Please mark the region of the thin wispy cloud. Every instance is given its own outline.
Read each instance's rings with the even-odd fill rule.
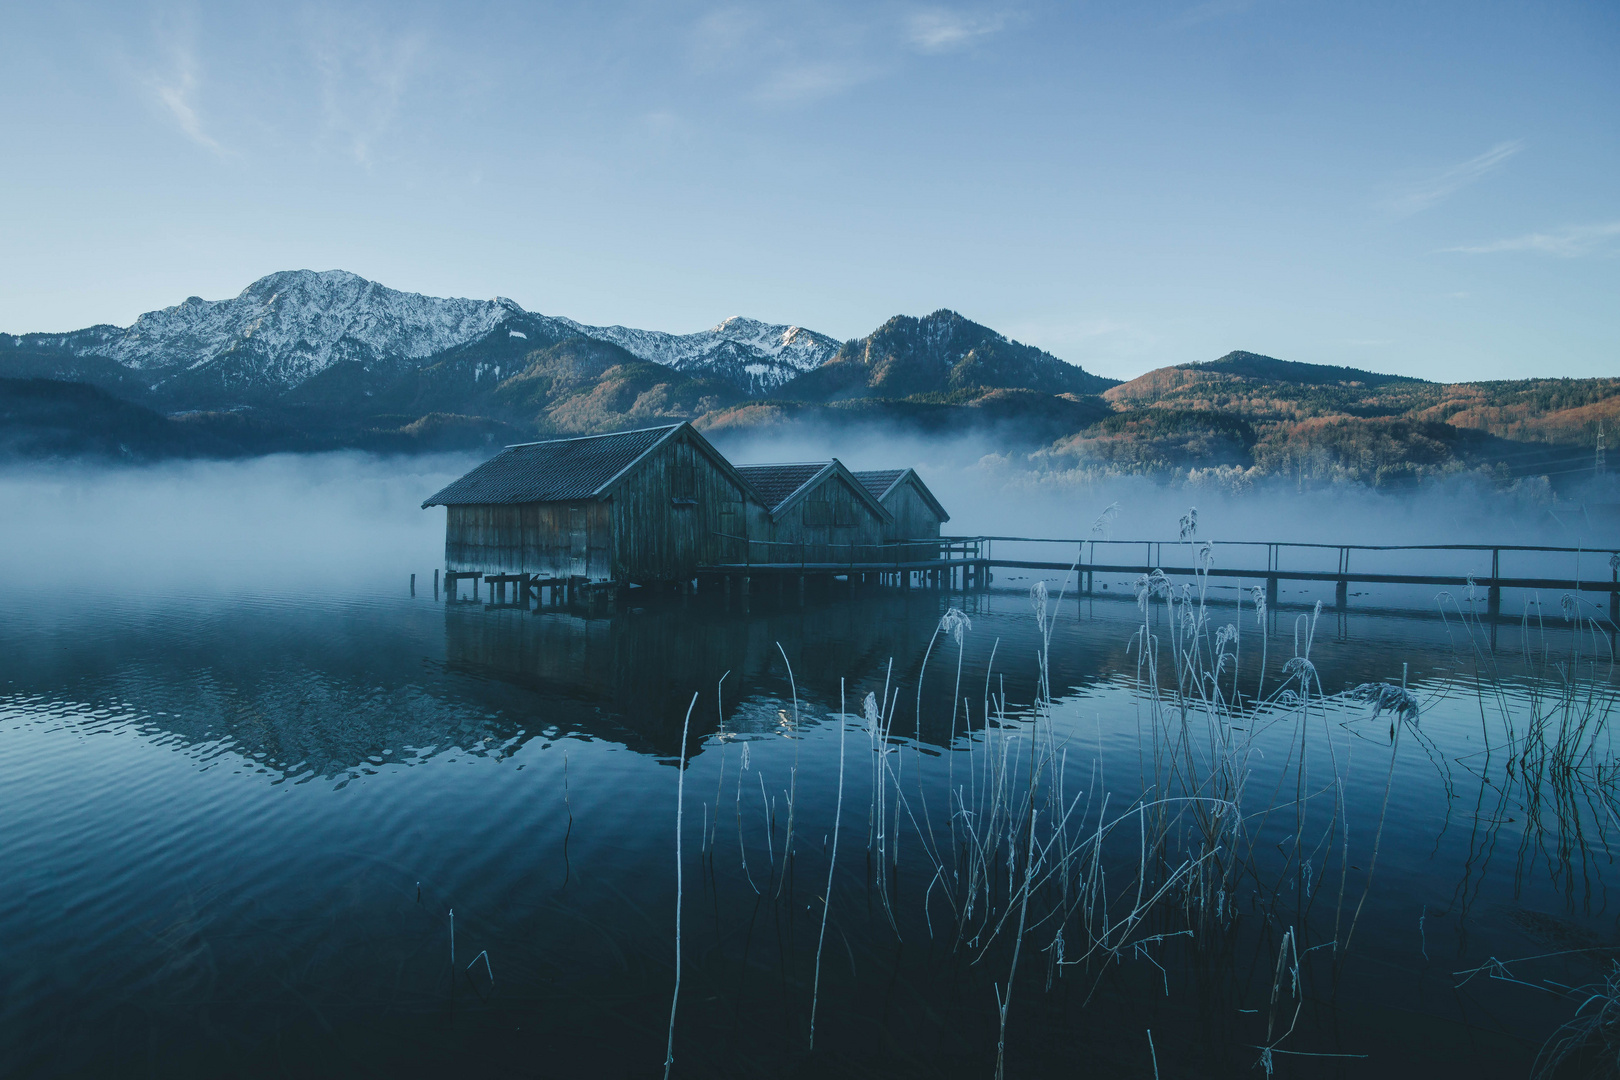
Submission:
[[[1174,29],[1186,29],[1226,17],[1244,13],[1255,6],[1254,0],[1205,0],[1205,2],[1188,7],[1167,24]]]
[[[158,98],[187,137],[198,144],[217,153],[222,151],[220,144],[205,132],[197,109],[196,98],[199,83],[194,53],[188,45],[175,43],[172,47],[174,58],[173,70],[167,74],[153,79],[152,86]]]
[[[1008,21],[1004,14],[971,14],[947,9],[935,8],[915,12],[906,21],[905,40],[912,48],[924,53],[935,54],[951,52],[969,45],[979,39],[1001,31]]]
[[[764,20],[759,12],[738,8],[721,8],[705,13],[692,29],[690,51],[693,62],[699,69],[714,69],[728,66],[743,56],[774,44],[766,40]]]
[[[1472,246],[1464,246],[1446,249],[1455,252],[1474,254],[1488,254],[1510,252],[1531,252],[1565,258],[1575,258],[1588,255],[1605,255],[1620,252],[1620,221],[1573,226],[1549,232],[1533,233]]]
[[[873,52],[873,25],[860,18],[845,18],[812,9],[782,11],[770,16],[757,9],[726,7],[707,12],[691,27],[690,58],[695,69],[707,75],[739,80],[746,98],[770,106],[798,105],[829,98],[876,77],[885,68],[881,57]]]
[[[870,78],[871,70],[840,62],[826,62],[806,64],[788,64],[769,74],[759,88],[757,96],[761,101],[783,104],[795,104],[833,96]]]
[[[360,165],[372,165],[377,145],[393,126],[412,79],[425,62],[426,36],[416,31],[394,31],[352,19],[340,20],[330,17],[311,25],[309,50],[320,77],[322,107],[327,129],[345,145],[345,149]]]
[[[1428,209],[1500,168],[1510,159],[1524,150],[1526,144],[1521,140],[1510,140],[1498,144],[1477,156],[1439,171],[1409,179],[1394,185],[1381,205],[1399,216],[1410,216]]]

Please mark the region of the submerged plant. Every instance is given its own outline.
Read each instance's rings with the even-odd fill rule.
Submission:
[[[1376,719],[1382,713],[1387,711],[1395,714],[1399,719],[1415,723],[1419,717],[1420,707],[1418,701],[1406,688],[1386,682],[1360,684],[1347,693],[1349,699],[1371,703],[1373,707],[1372,718]]]

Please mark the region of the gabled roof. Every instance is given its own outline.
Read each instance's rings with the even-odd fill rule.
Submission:
[[[951,518],[942,505],[913,469],[868,470],[853,473],[859,482],[881,502],[887,499],[890,493],[903,483],[910,483],[943,523]]]
[[[801,463],[787,463],[737,466],[737,471],[760,495],[764,504],[773,514],[795,494],[831,468],[832,463],[828,461]]]
[[[583,500],[599,496],[630,467],[688,424],[675,425],[590,436],[512,445],[430,497],[421,505],[507,504]]]
[[[882,520],[892,520],[892,516],[877,498],[840,462],[836,458],[823,462],[762,464],[736,467],[736,472],[758,492],[773,518],[778,517],[820,485],[835,477],[842,477],[859,498]]]
[[[893,488],[896,483],[910,470],[904,469],[890,469],[886,470],[875,470],[855,471],[853,474],[872,495],[881,501]]]

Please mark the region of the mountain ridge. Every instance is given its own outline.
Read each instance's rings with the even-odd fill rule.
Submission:
[[[1542,379],[1449,384],[1236,350],[1210,361],[1169,364],[1126,382],[1101,377],[944,308],[922,316],[895,315],[864,336],[841,342],[806,328],[734,316],[693,335],[594,325],[528,311],[505,297],[482,301],[401,293],[347,272],[286,271],[266,276],[225,302],[189,298],[122,328],[103,324],[65,333],[0,336],[0,450],[12,457],[92,456],[145,459],[351,448],[405,452],[484,448],[504,442],[689,420],[718,436],[801,425],[952,435],[973,431],[1003,452],[1026,453],[1072,476],[1124,472],[1241,484],[1263,476],[1386,485],[1473,469],[1498,477],[1591,475],[1599,426],[1620,427],[1620,379]]]
[[[822,363],[841,343],[814,330],[733,316],[705,331],[685,335],[615,326],[600,327],[528,311],[504,296],[485,301],[434,297],[392,289],[347,271],[279,271],[256,280],[234,297],[210,302],[194,295],[176,305],[141,314],[128,328],[104,323],[74,331],[0,335],[0,347],[78,362],[73,372],[93,382],[106,382],[116,374],[95,361],[108,361],[137,379],[110,381],[138,384],[157,397],[184,397],[209,383],[256,398],[291,389],[341,363],[400,369],[473,344],[498,345],[502,339],[542,348],[580,334],[620,345],[640,358],[682,371],[727,378],[749,393],[763,393]],[[48,374],[37,365],[30,375]]]

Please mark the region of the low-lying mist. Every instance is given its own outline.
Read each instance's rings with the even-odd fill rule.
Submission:
[[[444,510],[422,511],[420,501],[477,462],[468,456],[384,457],[346,452],[310,455],[277,455],[246,460],[178,462],[144,466],[16,465],[0,470],[0,501],[5,505],[7,526],[0,530],[0,556],[19,586],[82,596],[87,589],[112,587],[124,592],[201,590],[246,593],[345,588],[382,582],[403,586],[409,573],[428,574],[443,562]]]
[[[1074,468],[1073,460],[1006,451],[1005,445],[981,433],[948,438],[882,435],[869,428],[822,430],[804,427],[785,434],[726,435],[715,444],[737,464],[838,458],[853,470],[913,467],[952,514],[945,531],[958,535],[1013,535],[1078,539],[1103,538],[1164,541],[1177,539],[1179,518],[1191,507],[1198,508],[1198,538],[1218,541],[1253,540],[1367,545],[1478,543],[1613,546],[1618,522],[1595,518],[1583,501],[1559,498],[1546,483],[1523,483],[1506,492],[1469,475],[1398,491],[1383,491],[1352,483],[1301,487],[1284,480],[1265,481],[1237,490],[1215,472],[1168,480]],[[1093,531],[1105,509],[1117,503],[1118,511],[1100,531]]]
[[[442,565],[445,510],[420,508],[421,500],[481,460],[469,455],[389,456],[345,452],[131,466],[14,464],[0,470],[0,497],[6,508],[0,555],[18,586],[76,593],[109,587],[123,592],[208,590],[237,594],[406,587],[410,572],[429,591],[432,571]],[[1465,479],[1392,494],[1350,484],[1299,490],[1287,482],[1236,493],[1219,487],[1064,470],[1039,456],[1008,453],[986,434],[952,437],[886,436],[869,429],[817,430],[805,427],[759,434],[725,433],[716,444],[735,463],[818,460],[835,456],[854,469],[914,467],[951,513],[947,534],[1175,541],[1181,516],[1196,506],[1201,541],[1273,540],[1338,544],[1533,543],[1601,548],[1616,545],[1615,528],[1580,503],[1531,485],[1509,495]],[[1098,518],[1115,503],[1118,512],[1098,530]]]

